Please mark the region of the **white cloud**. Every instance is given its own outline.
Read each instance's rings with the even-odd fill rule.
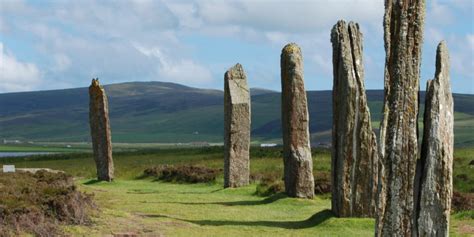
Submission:
[[[214,67],[217,63],[247,62],[251,74],[258,75],[260,85],[265,79],[273,89],[278,88],[278,83],[272,83],[279,74],[277,65],[279,52],[287,42],[296,42],[301,46],[305,60],[305,70],[309,78],[331,79],[332,75],[330,32],[332,26],[340,19],[359,22],[364,35],[364,47],[366,58],[366,78],[372,78],[368,88],[382,88],[384,56],[382,23],[384,11],[384,2],[379,0],[298,0],[294,1],[280,0],[271,1],[265,0],[198,0],[161,0],[101,1],[92,0],[74,1],[48,1],[40,6],[18,0],[2,2],[0,9],[0,32],[11,41],[19,37],[27,40],[19,43],[33,44],[27,46],[34,51],[34,62],[41,72],[43,80],[58,80],[41,87],[62,83],[77,86],[86,86],[92,76],[98,76],[106,83],[135,80],[164,80],[182,83],[187,85],[221,87],[220,80],[213,80],[212,76],[220,78],[225,67]],[[453,61],[462,62],[458,65],[453,64],[453,72],[458,72],[468,78],[472,78],[472,50],[465,50],[466,43],[473,45],[474,40],[462,32],[456,32],[456,38],[463,38],[462,42],[448,34],[454,25],[464,31],[466,27],[465,19],[456,14],[472,11],[473,0],[458,0],[452,1],[434,0],[428,2],[424,45],[434,48],[440,39],[446,39],[452,49]],[[251,53],[241,53],[242,57],[213,51],[218,57],[197,54],[204,53],[200,46],[210,48],[208,38],[212,42],[226,41],[235,42],[237,50],[251,50],[256,45],[263,47],[261,60],[245,58]],[[308,89],[329,89],[332,80],[317,80]],[[426,68],[433,69],[432,59]],[[141,46],[142,51],[138,50],[137,45]],[[459,26],[462,21],[465,26]]]
[[[466,36],[466,39],[469,47],[471,51],[474,51],[474,34],[470,34]]]
[[[15,57],[7,52],[4,48],[3,42],[0,42],[0,92],[4,92],[23,91],[30,90],[37,87],[40,83],[40,72],[36,65],[32,63],[27,63],[18,61]]]
[[[434,24],[444,26],[449,25],[454,22],[454,17],[452,12],[452,8],[449,7],[450,2],[441,3],[437,0],[432,0],[428,5],[427,14],[426,18],[427,24]]]
[[[243,0],[245,1],[197,1],[198,10],[197,11],[200,17],[208,24],[219,26],[220,25],[239,25],[260,30],[267,31],[304,32],[304,33],[316,31],[333,24],[339,19],[344,19],[368,22],[375,20],[381,20],[383,15],[383,1],[364,0],[352,1],[348,0],[332,1],[265,1]]]
[[[451,61],[451,66],[455,72],[460,74],[471,80],[471,88],[473,85],[473,75],[472,75],[474,67],[474,34],[469,34],[462,38],[456,38],[448,39],[448,48],[452,47],[450,55]],[[471,90],[474,90],[472,87]]]
[[[71,61],[69,57],[67,55],[63,54],[55,54],[54,57],[55,64],[54,71],[61,72],[67,70],[71,65]]]
[[[208,85],[212,80],[212,76],[211,72],[208,68],[189,59],[173,59],[164,53],[158,47],[146,48],[140,45],[135,43],[134,45],[137,50],[148,57],[156,59],[157,63],[158,73],[160,80],[164,80],[177,83],[183,83],[187,85],[199,86],[204,85]]]

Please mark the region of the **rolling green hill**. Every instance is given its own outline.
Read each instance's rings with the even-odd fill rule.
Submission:
[[[131,82],[105,86],[109,99],[112,134],[114,142],[169,142],[173,143],[197,141],[222,142],[223,128],[223,92],[218,90],[198,89],[172,83],[156,82]],[[0,139],[16,139],[24,141],[72,141],[85,142],[90,141],[88,119],[88,88],[78,88],[74,89],[0,94]],[[252,89],[252,133],[254,141],[279,141],[281,136],[280,115],[280,93],[262,89]],[[310,128],[313,144],[329,142],[331,137],[332,91],[308,91],[308,99],[310,114]],[[474,145],[474,95],[454,94],[455,108],[455,142],[457,146],[467,146]],[[383,90],[369,90],[367,93],[375,130],[380,126]],[[424,92],[421,92],[421,101],[424,101]]]

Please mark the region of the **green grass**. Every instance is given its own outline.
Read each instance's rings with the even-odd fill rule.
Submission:
[[[474,193],[474,177],[473,166],[468,164],[474,160],[474,148],[460,148],[455,150],[454,157],[453,178],[453,182],[455,189],[461,192],[467,192]]]
[[[304,200],[289,198],[282,194],[278,194],[265,198],[254,195],[255,185],[237,189],[222,189],[222,184],[197,184],[193,185],[164,183],[147,180],[119,180],[113,183],[97,183],[90,185],[82,185],[80,189],[97,194],[95,198],[103,208],[102,215],[95,220],[97,225],[93,228],[83,227],[66,228],[72,235],[79,234],[100,235],[107,233],[133,232],[140,234],[175,236],[338,236],[342,234],[352,236],[372,236],[374,220],[370,219],[350,218],[334,218],[330,211],[330,200],[318,198],[311,200]],[[124,223],[124,225],[113,225],[109,223]]]
[[[95,167],[90,153],[77,153],[15,159],[0,159],[0,163],[12,163],[20,167],[42,167],[63,170],[79,178],[77,182],[81,190],[94,193],[95,199],[101,208],[95,219],[94,226],[65,226],[65,231],[71,235],[98,236],[113,233],[133,232],[143,235],[190,236],[372,236],[374,229],[373,219],[349,218],[335,218],[329,211],[331,203],[328,195],[318,196],[312,200],[305,200],[289,198],[281,194],[265,197],[255,195],[256,184],[236,189],[222,189],[222,175],[212,184],[181,184],[156,182],[151,179],[138,179],[144,169],[158,164],[196,164],[216,168],[223,168],[222,147],[209,147],[207,148],[139,150],[113,153],[117,180],[111,183],[95,182]],[[251,151],[251,173],[283,173],[283,164],[279,148],[264,149],[253,147]],[[468,178],[454,180],[455,189],[465,192],[472,190],[474,177],[468,165],[474,153],[473,149],[464,148],[455,150],[454,176],[466,174]],[[469,236],[466,230],[474,226],[473,211],[454,214],[451,219],[451,236]],[[313,151],[314,174],[330,172],[330,151],[317,149]]]
[[[126,179],[133,179],[141,175],[144,169],[153,166],[163,164],[196,164],[208,166],[212,168],[223,168],[223,147],[206,147],[208,148],[166,149],[156,149],[119,152],[114,152],[115,174],[117,178]],[[58,170],[62,170],[77,177],[91,178],[95,177],[95,166],[91,153],[69,153],[67,154],[59,154],[44,156],[35,156],[23,158],[8,158],[0,159],[0,165],[5,164],[14,164],[19,168],[49,168]],[[283,170],[283,163],[280,154],[280,148],[267,149],[263,149],[255,147],[251,151],[251,172],[278,172]],[[317,171],[322,171],[329,172],[330,168],[330,152],[327,150],[313,150],[314,168]]]
[[[95,193],[95,199],[101,207],[101,214],[94,218],[95,223],[93,227],[65,227],[66,232],[72,235],[100,236],[109,233],[136,233],[141,235],[190,236],[372,236],[374,229],[374,220],[367,218],[335,218],[330,211],[330,199],[317,197],[312,200],[305,200],[289,198],[282,194],[276,194],[266,198],[255,195],[255,185],[234,189],[222,189],[222,183],[218,182],[214,184],[179,184],[156,182],[147,180],[118,180],[112,183],[97,183],[86,180],[79,181],[81,190]],[[451,236],[469,236],[468,232],[462,233],[466,228],[474,226],[473,218],[462,215],[452,215],[451,224]]]
[[[30,145],[21,144],[19,145],[0,145],[0,152],[75,152],[84,151],[87,149],[83,148],[75,147],[68,148],[64,146],[60,146],[56,145],[52,146]]]

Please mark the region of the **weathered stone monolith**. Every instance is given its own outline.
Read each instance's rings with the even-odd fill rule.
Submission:
[[[378,172],[378,158],[376,136],[372,129],[370,113],[365,92],[364,80],[362,34],[359,30],[359,25],[350,21],[348,25],[342,19],[333,28],[331,34],[331,40],[333,48],[333,119],[332,142],[332,211],[339,217],[373,217],[375,213],[375,204],[377,192]]]
[[[108,109],[108,100],[105,91],[102,86],[100,86],[98,79],[93,79],[90,88],[89,86],[90,106],[89,116],[90,122],[91,134],[93,149],[93,154],[97,170],[97,176],[98,180],[107,181],[112,181],[114,178],[114,168],[112,156],[111,134],[109,122]]]
[[[282,94],[282,109],[283,151],[285,191],[290,197],[311,198],[314,196],[314,179],[312,171],[313,169],[310,144],[309,127],[309,118],[306,94],[303,77],[303,60],[301,50],[298,45],[291,43],[284,47],[281,54],[281,72]]]
[[[418,236],[449,236],[449,220],[450,216],[452,192],[453,156],[453,145],[454,141],[453,126],[454,121],[453,106],[453,100],[451,91],[449,71],[449,58],[447,46],[444,41],[439,44],[437,49],[435,78],[427,82],[424,117],[424,128],[422,145],[421,150],[421,156],[417,164],[415,187],[415,225]]]
[[[225,73],[224,98],[225,129],[224,140],[224,187],[239,187],[249,184],[250,163],[249,159],[251,112],[251,106],[249,90],[247,82],[247,78],[241,64],[237,64]]]
[[[418,100],[421,57],[425,8],[425,0],[402,1],[398,0],[385,0],[384,36],[386,55],[384,78],[385,95],[384,96],[383,117],[380,129],[380,158],[383,159],[379,184],[381,184],[379,191],[376,227],[376,236],[411,236],[413,227],[413,191],[416,162],[418,154],[418,130],[417,121],[419,104]]]

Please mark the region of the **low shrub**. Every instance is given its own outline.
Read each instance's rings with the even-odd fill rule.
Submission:
[[[474,210],[474,194],[470,193],[463,193],[455,191],[454,190],[453,194],[451,206],[451,209],[455,212]]]
[[[215,169],[202,166],[188,165],[181,165],[177,166],[169,165],[162,165],[160,166],[148,168],[143,173],[142,177],[154,177],[158,180],[169,182],[194,183],[206,183],[215,181],[217,176],[221,173],[222,169]]]
[[[279,193],[284,191],[284,183],[283,179],[280,174],[274,173],[266,173],[264,174],[259,173],[255,174],[251,174],[251,181],[258,182],[256,189],[256,194],[262,196],[269,196],[274,194]]]
[[[315,194],[326,194],[331,193],[331,186],[330,173],[328,172],[318,172],[314,174],[315,190]]]
[[[24,233],[32,234],[36,236],[51,236],[61,234],[57,224],[86,224],[90,223],[90,217],[89,212],[95,206],[90,195],[79,192],[74,184],[72,176],[62,173],[54,173],[43,171],[39,171],[34,174],[28,173],[4,173],[0,174],[0,236],[12,236]]]
[[[284,181],[281,174],[275,173],[252,173],[249,179],[253,182],[257,182],[256,193],[257,195],[266,196],[272,195],[284,191],[285,187],[284,186]],[[315,194],[326,194],[331,193],[331,185],[330,176],[329,172],[317,172],[314,177],[315,189]]]

